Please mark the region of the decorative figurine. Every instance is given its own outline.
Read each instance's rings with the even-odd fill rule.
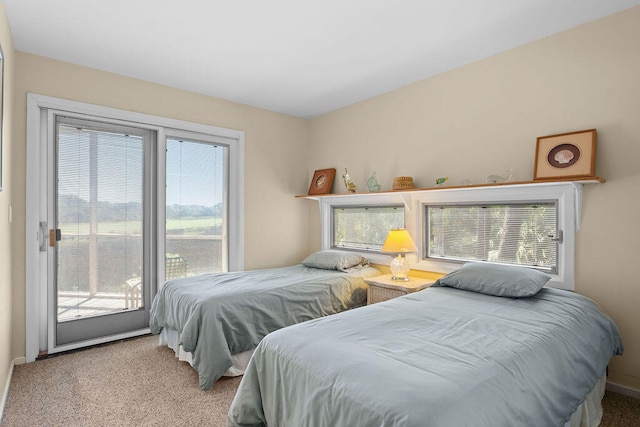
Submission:
[[[440,177],[442,178],[438,178],[435,180],[435,184],[438,186],[442,186],[448,179],[448,177]]]
[[[355,184],[351,179],[346,168],[344,170],[343,178],[346,189],[350,192],[351,192],[355,193],[357,188]]]
[[[370,192],[375,192],[380,191],[381,187],[378,182],[376,176],[376,172],[374,171],[371,177],[368,179],[367,184]]]
[[[507,175],[503,176],[495,175],[491,175],[487,176],[486,181],[486,183],[494,183],[492,184],[503,182],[510,182],[512,178],[513,173],[513,169],[510,168],[506,170],[507,174]]]

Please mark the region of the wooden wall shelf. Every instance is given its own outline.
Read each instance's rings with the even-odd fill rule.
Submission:
[[[337,197],[365,195],[387,194],[406,193],[422,191],[432,191],[452,189],[477,188],[490,187],[520,185],[543,184],[563,182],[572,182],[578,184],[588,184],[603,183],[607,181],[603,178],[594,175],[594,177],[584,178],[580,179],[576,178],[545,180],[528,181],[493,183],[465,185],[463,186],[443,186],[424,188],[419,188],[407,190],[391,190],[375,192],[347,193],[337,193],[310,195],[300,195],[294,196],[298,198],[315,199],[327,197]]]

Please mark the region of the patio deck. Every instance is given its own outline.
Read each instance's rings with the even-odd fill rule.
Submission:
[[[125,294],[98,293],[92,296],[87,293],[73,294],[66,292],[58,294],[58,321],[62,322],[82,318],[116,313],[137,308],[128,308],[126,302]]]

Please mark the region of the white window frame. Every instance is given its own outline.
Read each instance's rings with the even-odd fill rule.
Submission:
[[[551,275],[550,286],[557,288],[574,290],[575,242],[575,236],[578,225],[579,207],[577,202],[581,189],[580,184],[568,183],[537,183],[529,184],[490,187],[464,188],[426,192],[415,198],[416,209],[419,213],[419,220],[421,225],[421,232],[417,235],[418,257],[412,268],[443,273],[448,273],[458,268],[462,264],[458,262],[426,258],[425,250],[426,238],[426,205],[449,204],[489,203],[538,202],[557,202],[557,228],[563,232],[563,241],[558,244],[557,261],[557,273]]]
[[[375,194],[359,193],[350,195],[309,197],[319,201],[320,208],[321,228],[321,245],[322,249],[333,249],[359,253],[363,256],[369,259],[371,263],[383,265],[389,265],[392,255],[369,251],[360,251],[353,249],[332,248],[333,229],[332,224],[333,220],[332,216],[334,207],[382,206],[389,205],[404,205],[405,219],[405,227],[409,230],[415,230],[415,225],[414,216],[408,212],[409,207],[408,200],[404,197],[402,193],[379,193]]]
[[[158,182],[159,188],[166,189],[166,142],[169,138],[200,142],[214,145],[221,144],[229,147],[228,158],[225,162],[229,169],[227,194],[225,200],[228,206],[228,210],[225,214],[225,221],[229,226],[223,230],[222,245],[227,245],[228,251],[222,254],[226,256],[222,261],[222,265],[228,265],[228,271],[240,271],[244,269],[244,237],[240,243],[234,240],[238,234],[237,227],[244,228],[244,220],[239,225],[238,220],[243,220],[243,212],[238,212],[238,202],[242,202],[233,191],[237,191],[237,185],[232,178],[233,169],[238,166],[238,151],[233,149],[233,138],[223,137],[218,134],[205,134],[191,131],[184,129],[167,129],[162,136],[164,148],[158,155],[160,158],[158,162],[159,166]],[[166,191],[159,191],[158,198],[158,215],[162,239],[157,243],[158,255],[158,264],[164,263],[166,248]],[[159,283],[163,283],[165,279],[165,269],[160,267],[159,276]],[[232,247],[236,251],[232,253]],[[233,200],[235,204],[231,205]]]
[[[47,209],[47,184],[50,165],[47,164],[47,151],[53,148],[47,146],[47,139],[51,131],[51,111],[63,112],[67,115],[75,115],[100,121],[108,121],[118,124],[131,125],[156,131],[158,136],[157,181],[158,188],[165,188],[166,183],[164,177],[166,154],[161,147],[165,145],[167,135],[191,135],[195,136],[210,135],[215,141],[229,146],[228,249],[228,267],[231,272],[244,270],[244,132],[212,126],[63,99],[27,93],[27,131],[25,243],[25,277],[26,343],[25,356],[26,362],[35,361],[41,349],[47,349],[48,312],[47,277],[47,252],[39,252],[40,241],[47,238],[40,229],[40,222],[46,222],[43,231],[55,227],[49,222],[51,217]],[[164,256],[164,243],[165,191],[157,191],[158,220],[156,226],[158,249],[158,281],[164,277]],[[116,337],[107,337],[84,343],[90,345],[145,333],[144,329]]]
[[[425,204],[467,204],[472,203],[553,201],[557,203],[558,217],[557,228],[563,231],[563,242],[558,245],[558,270],[556,274],[550,274],[551,278],[548,286],[562,289],[573,290],[575,277],[575,235],[580,226],[582,184],[578,182],[538,182],[530,183],[490,186],[426,189],[403,192],[371,193],[358,193],[351,195],[332,195],[307,197],[319,201],[321,226],[321,249],[330,249],[332,236],[332,206],[372,206],[404,203],[405,207],[405,227],[414,239],[419,252],[405,255],[412,269],[446,274],[460,267],[460,262],[430,259],[424,259],[426,225],[425,220]],[[365,252],[360,252],[374,264],[389,265],[391,258],[388,254]]]

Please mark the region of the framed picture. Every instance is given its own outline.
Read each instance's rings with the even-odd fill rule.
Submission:
[[[325,194],[329,194],[331,190],[335,176],[336,170],[335,168],[330,168],[328,169],[316,170],[314,174],[313,178],[311,182],[308,194],[310,195]]]
[[[597,133],[595,129],[581,131],[547,136],[537,137],[536,156],[534,170],[534,181],[546,180],[596,177],[595,172],[595,158]]]

